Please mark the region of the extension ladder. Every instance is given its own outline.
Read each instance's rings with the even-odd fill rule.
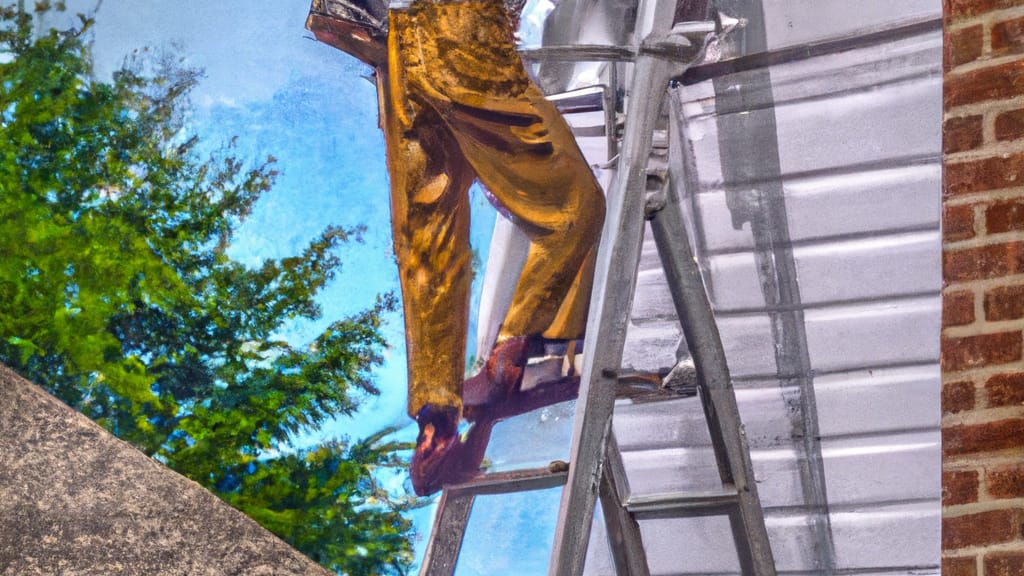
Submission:
[[[729,519],[743,575],[772,576],[776,573],[746,441],[717,326],[682,221],[678,196],[662,171],[649,167],[655,129],[669,81],[702,55],[705,40],[720,27],[720,22],[691,22],[671,27],[677,4],[671,0],[649,0],[654,3],[651,30],[640,45],[631,48],[575,47],[542,49],[546,58],[632,60],[634,65],[623,140],[619,152],[616,176],[608,195],[608,210],[595,276],[568,469],[555,467],[487,474],[465,484],[444,487],[420,575],[445,576],[453,575],[475,497],[564,486],[549,571],[552,576],[580,576],[583,572],[595,504],[599,497],[616,571],[619,576],[646,576],[649,572],[638,519],[724,515]],[[722,484],[722,491],[631,497],[622,459],[612,430],[611,419],[620,378],[620,367],[639,261],[645,220],[649,220],[681,325],[696,371],[698,389]]]

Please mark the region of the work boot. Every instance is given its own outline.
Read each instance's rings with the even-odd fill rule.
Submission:
[[[441,471],[452,457],[454,448],[458,443],[457,434],[459,411],[456,407],[439,407],[427,403],[415,417],[419,427],[419,432],[410,468],[410,474],[415,492],[420,495],[425,495],[424,486],[429,483],[430,479],[439,476]]]
[[[460,439],[458,432],[458,410],[453,407],[437,407],[428,403],[416,417],[420,431],[410,467],[410,476],[414,491],[418,496],[426,496],[438,491],[446,484],[458,484],[468,481],[479,474],[493,422],[477,422],[467,431],[465,439]]]
[[[485,365],[478,373],[464,382],[462,396],[470,419],[473,419],[474,413],[480,409],[500,404],[510,397],[518,388],[522,380],[530,349],[531,337],[523,336],[510,338],[497,344],[491,352]]]

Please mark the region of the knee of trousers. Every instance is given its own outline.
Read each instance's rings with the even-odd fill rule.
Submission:
[[[572,218],[573,225],[566,230],[564,235],[566,240],[588,245],[596,243],[600,236],[606,213],[606,203],[604,195],[599,185],[591,180],[581,191],[578,203]]]

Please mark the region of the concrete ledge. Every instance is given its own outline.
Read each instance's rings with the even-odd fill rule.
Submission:
[[[42,390],[0,364],[0,575],[137,575],[218,575],[222,574],[326,576],[330,573],[194,482],[175,473],[110,434]]]

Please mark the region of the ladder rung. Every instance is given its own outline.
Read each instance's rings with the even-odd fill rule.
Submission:
[[[639,520],[646,518],[689,517],[721,515],[727,514],[738,506],[740,502],[739,494],[735,490],[727,492],[711,492],[697,493],[679,492],[630,497],[623,506]]]
[[[487,495],[500,494],[547,489],[564,485],[568,475],[567,471],[553,471],[548,467],[486,474],[462,484],[445,486],[445,490],[453,495],[460,494]]]
[[[648,403],[696,396],[697,391],[695,382],[687,382],[684,377],[675,378],[681,383],[674,380],[666,384],[664,381],[671,372],[644,372],[625,370],[618,374],[618,382],[616,390],[616,400],[628,399],[635,403]]]

